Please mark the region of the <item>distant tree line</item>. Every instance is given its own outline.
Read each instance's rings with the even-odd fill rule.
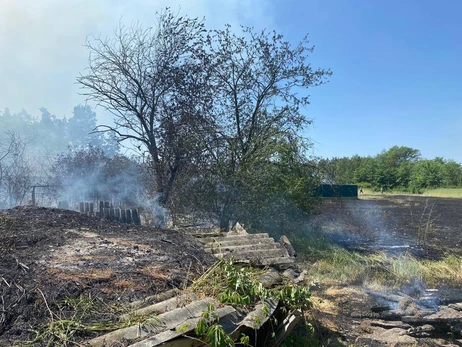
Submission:
[[[40,108],[40,117],[33,117],[24,110],[18,113],[13,113],[7,108],[2,112],[0,112],[0,129],[4,130],[0,135],[0,141],[6,142],[9,135],[6,133],[14,133],[29,141],[29,150],[34,148],[42,151],[41,155],[48,154],[53,155],[65,151],[70,147],[77,150],[92,147],[96,147],[100,148],[109,155],[113,155],[117,153],[119,149],[119,144],[113,136],[93,132],[97,126],[97,121],[96,114],[89,105],[76,105],[73,110],[72,116],[68,118],[64,117],[59,117],[49,112],[47,108]]]
[[[362,157],[357,155],[350,157],[322,159],[318,162],[319,168],[325,181],[341,184],[356,184],[378,190],[382,188],[386,190],[396,190],[415,193],[419,193],[427,189],[438,188],[451,188],[462,187],[462,165],[453,160],[449,160],[439,157],[432,159],[423,159],[419,150],[402,146],[395,146],[375,156]]]
[[[78,105],[74,108],[72,118],[59,118],[52,114],[45,108],[40,108],[40,117],[33,117],[24,110],[18,113],[12,113],[7,109],[0,113],[0,209],[17,205],[30,203],[32,186],[38,185],[55,184],[56,176],[61,166],[56,164],[63,159],[64,152],[72,153],[96,149],[108,156],[114,156],[119,150],[119,144],[113,137],[99,133],[91,133],[97,125],[96,114],[89,106]]]

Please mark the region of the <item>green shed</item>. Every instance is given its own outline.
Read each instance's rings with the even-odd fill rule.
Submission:
[[[350,185],[342,185],[332,184],[334,185],[326,184],[321,184],[316,191],[316,196],[327,198],[358,198],[358,185],[348,184]]]

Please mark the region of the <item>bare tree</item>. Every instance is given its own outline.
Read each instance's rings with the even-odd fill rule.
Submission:
[[[26,156],[27,147],[32,140],[23,138],[14,132],[7,132],[6,140],[0,146],[0,207],[9,207],[24,203],[27,194],[30,190],[32,184],[33,176],[32,168]]]
[[[137,24],[130,27],[119,26],[113,39],[90,38],[86,43],[90,52],[89,67],[77,80],[83,89],[83,94],[103,107],[115,116],[114,125],[99,125],[98,131],[115,133],[120,141],[131,140],[138,149],[147,151],[151,158],[156,180],[157,192],[161,195],[159,201],[163,204],[167,203],[176,178],[181,169],[190,158],[190,153],[200,141],[192,141],[195,125],[205,116],[203,110],[210,98],[205,94],[209,92],[203,86],[207,75],[203,69],[202,59],[204,55],[203,49],[204,25],[202,21],[176,16],[168,9],[161,13],[157,13],[157,26],[146,29]]]

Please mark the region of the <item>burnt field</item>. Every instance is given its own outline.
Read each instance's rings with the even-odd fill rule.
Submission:
[[[320,228],[329,237],[330,241],[351,250],[362,252],[380,251],[395,252],[409,251],[415,256],[433,259],[439,258],[446,253],[462,255],[462,199],[398,195],[372,196],[365,195],[357,199],[325,199],[318,209],[317,213],[311,221],[311,226]]]
[[[113,303],[114,317],[120,313],[119,309],[130,302],[159,294],[173,288],[183,288],[200,275],[215,261],[212,255],[206,253],[194,238],[181,232],[104,221],[72,211],[34,207],[19,207],[0,212],[0,346],[26,345],[25,340],[34,340],[34,330],[51,316],[56,320],[58,316],[67,317],[65,300],[83,298],[102,303]],[[95,313],[93,318],[96,323],[112,319],[107,311],[103,314]],[[46,343],[38,341],[35,345],[39,346]]]
[[[182,232],[104,221],[71,211],[33,207],[20,207],[0,212],[0,346],[23,345],[36,337],[34,330],[51,316],[55,319],[73,317],[67,301],[78,299],[79,303],[89,299],[105,305],[105,311],[91,313],[95,322],[116,320],[128,303],[159,294],[173,288],[183,288],[206,271],[216,260],[191,236]],[[315,306],[308,314],[320,336],[318,345],[331,346],[388,346],[390,342],[427,346],[462,345],[462,298],[460,286],[429,286],[419,278],[402,279],[402,285],[393,287],[375,286],[358,281],[348,281],[332,283],[320,282],[312,288]],[[388,273],[389,259],[406,254],[425,261],[436,262],[450,254],[462,255],[462,199],[429,198],[416,196],[366,196],[356,200],[324,200],[310,220],[311,228],[322,231],[333,244],[362,255],[359,264],[359,268],[375,266]],[[377,252],[387,254],[380,261],[368,262],[367,257]],[[315,259],[307,265],[309,274],[323,260]],[[77,332],[74,336],[78,342],[93,336]],[[312,346],[310,339],[304,337],[303,345]],[[36,341],[33,345],[44,345],[45,341]],[[423,326],[430,331],[419,331]],[[109,311],[107,303],[112,303]]]
[[[315,306],[309,314],[310,320],[318,333],[317,340],[319,346],[462,346],[462,282],[461,278],[462,264],[462,199],[437,198],[397,195],[363,196],[358,199],[324,199],[311,221],[311,228],[322,232],[340,251],[330,248],[329,252],[337,254],[308,260],[306,268],[317,285],[313,288]]]

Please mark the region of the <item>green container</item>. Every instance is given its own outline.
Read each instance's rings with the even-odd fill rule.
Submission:
[[[337,185],[321,184],[316,190],[315,195],[326,198],[358,198],[358,185]]]

